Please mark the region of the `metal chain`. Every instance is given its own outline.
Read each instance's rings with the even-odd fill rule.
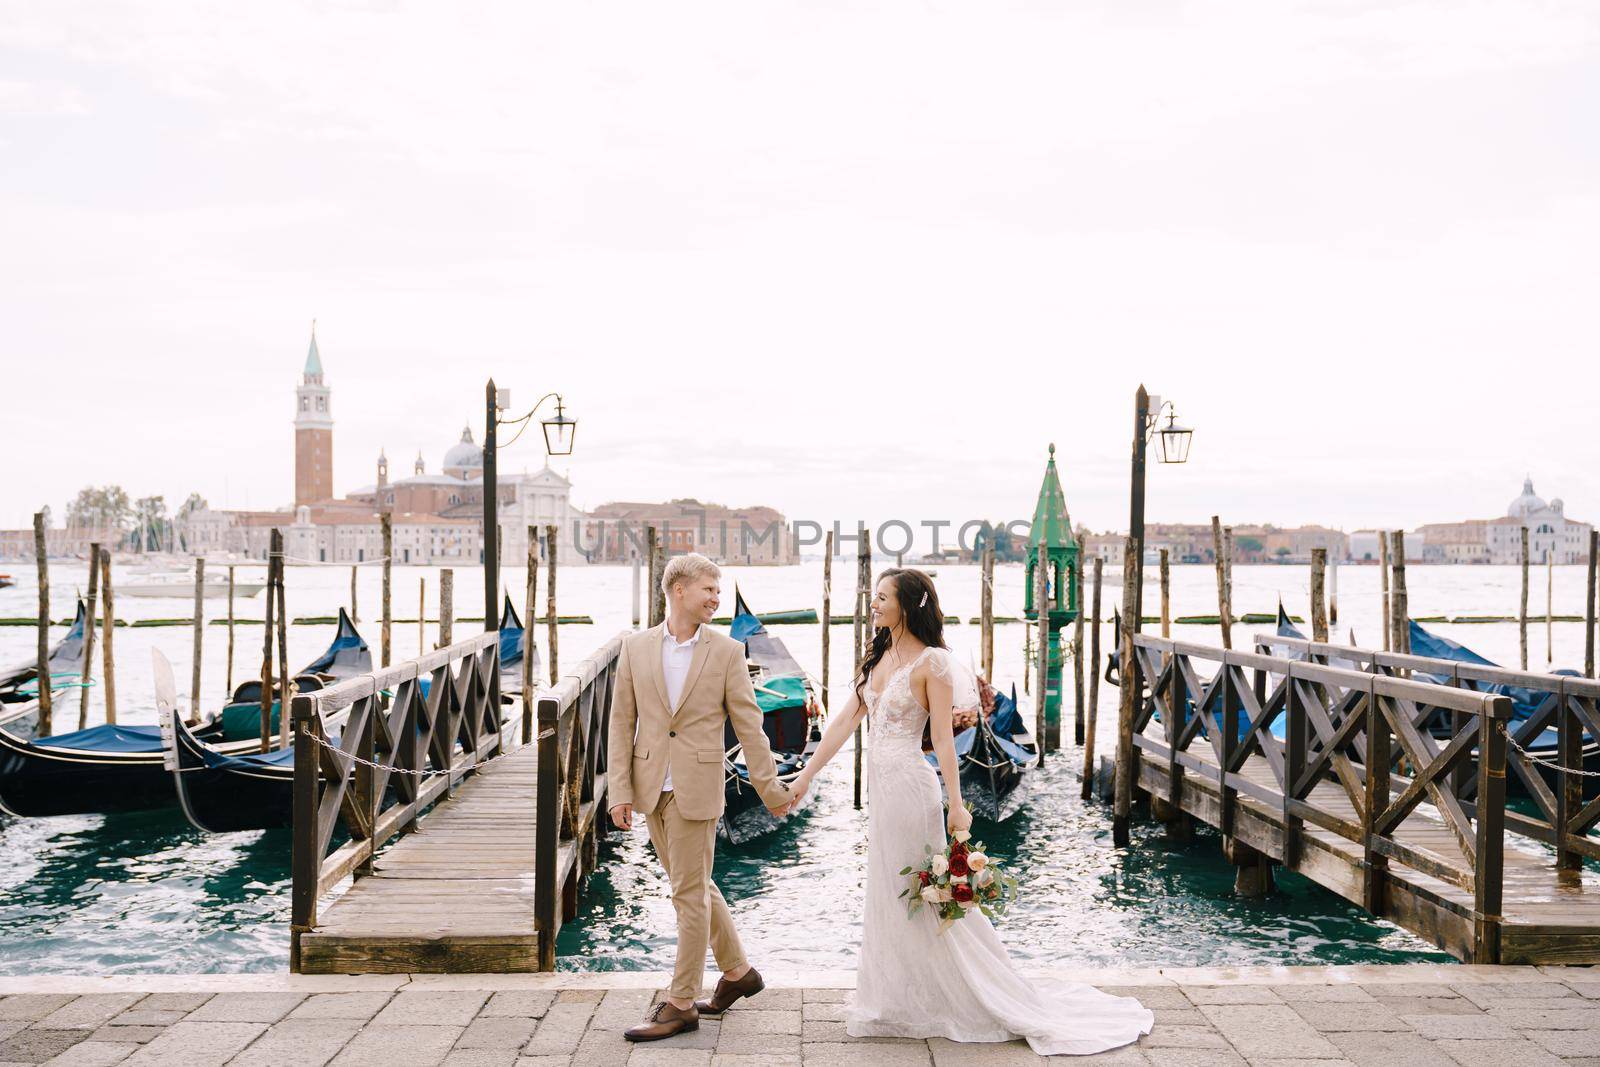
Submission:
[[[1559,773],[1583,777],[1593,777],[1600,778],[1600,771],[1591,771],[1578,768],[1568,768],[1560,764],[1541,757],[1533,756],[1507,732],[1507,741],[1523,758],[1532,763],[1549,768]]]
[[[378,770],[420,778],[447,774],[458,773],[457,769],[429,769],[415,770],[371,761],[347,752],[335,746],[323,736],[315,734],[308,734],[315,742],[341,758],[348,759],[359,765]],[[520,751],[520,748],[505,750],[488,759],[476,762],[471,769],[481,769]]]

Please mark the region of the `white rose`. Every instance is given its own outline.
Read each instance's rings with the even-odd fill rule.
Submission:
[[[968,910],[976,906],[978,902],[974,899],[968,901],[960,902],[960,907],[964,910]]]
[[[940,891],[938,887],[930,885],[921,889],[920,894],[923,900],[929,903],[938,903]]]
[[[967,878],[964,876],[951,876],[949,880],[949,885],[963,884],[967,884]]]
[[[971,836],[970,831],[966,830],[957,830],[951,835],[957,842],[964,843],[968,841]]]
[[[968,857],[968,864],[971,870],[976,872],[984,869],[988,862],[988,857],[983,852],[971,852]]]
[[[946,903],[951,901],[953,897],[950,891],[944,888],[938,888],[938,903]]]
[[[941,877],[948,872],[948,863],[946,857],[942,855],[935,855],[932,860],[932,864],[931,869],[934,876]]]

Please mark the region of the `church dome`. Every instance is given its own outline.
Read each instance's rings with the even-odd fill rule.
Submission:
[[[457,470],[481,470],[483,463],[482,450],[474,443],[470,426],[464,428],[460,442],[451,448],[445,455],[443,466],[446,471]]]
[[[1532,481],[1530,477],[1525,479],[1522,493],[1512,501],[1508,508],[1507,515],[1511,517],[1524,517],[1546,509],[1548,504],[1534,492]]]

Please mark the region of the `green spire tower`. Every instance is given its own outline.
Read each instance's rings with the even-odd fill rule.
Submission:
[[[1062,651],[1058,635],[1062,629],[1076,619],[1079,611],[1079,548],[1073,536],[1069,516],[1054,457],[1055,447],[1052,443],[1030,530],[1026,569],[1025,616],[1036,623],[1039,617],[1039,605],[1035,604],[1035,576],[1042,560],[1046,570],[1047,637],[1041,654],[1048,655],[1046,693],[1035,698],[1044,700],[1046,737],[1039,739],[1044,751],[1060,749]]]

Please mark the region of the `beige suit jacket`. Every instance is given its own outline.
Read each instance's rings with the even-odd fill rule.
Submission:
[[[789,787],[779,781],[741,644],[728,635],[705,626],[696,645],[677,707],[669,707],[662,663],[664,623],[624,638],[615,686],[608,737],[608,805],[633,804],[647,811],[654,808],[670,768],[677,806],[685,819],[706,820],[719,818],[724,808],[724,723],[731,722],[742,748],[753,786],[767,807],[778,807],[792,798]]]

